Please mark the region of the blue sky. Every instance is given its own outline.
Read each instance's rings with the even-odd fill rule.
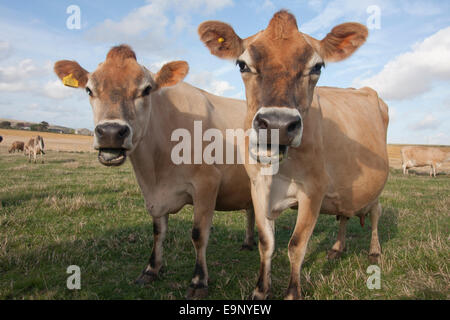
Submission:
[[[186,81],[211,92],[228,97],[244,98],[244,89],[240,75],[233,63],[213,57],[199,40],[195,29],[204,20],[220,20],[230,23],[241,37],[247,37],[266,27],[271,17],[278,9],[286,8],[296,16],[301,30],[320,40],[336,25],[350,20],[366,24],[373,11],[366,12],[373,5],[380,9],[380,29],[371,29],[368,42],[351,58],[343,62],[327,65],[318,84],[324,86],[353,87],[370,86],[375,88],[390,107],[391,121],[388,138],[390,143],[450,144],[450,1],[390,0],[336,0],[268,1],[207,0],[75,1],[54,0],[40,1],[0,1],[0,118],[34,121],[43,121],[78,128],[94,128],[91,109],[84,91],[64,88],[52,72],[53,62],[62,59],[76,60],[90,72],[102,61],[111,46],[126,42],[134,48],[140,62],[156,72],[164,62],[183,59],[190,63],[190,73]],[[71,5],[78,5],[81,11],[81,30],[71,30],[66,27],[66,8]]]

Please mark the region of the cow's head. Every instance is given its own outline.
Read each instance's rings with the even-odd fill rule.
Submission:
[[[242,39],[236,34],[231,26],[222,22],[214,21],[208,21],[201,24],[198,30],[201,39],[213,54],[221,58],[235,60],[240,69],[245,86],[248,109],[245,124],[246,129],[252,128],[256,130],[267,129],[270,143],[270,132],[274,129],[278,129],[280,151],[279,155],[282,159],[289,147],[297,147],[301,144],[303,129],[303,120],[312,102],[314,89],[317,83],[325,63],[341,61],[354,53],[365,41],[368,35],[368,29],[359,23],[347,23],[337,26],[321,41],[299,32],[295,17],[287,11],[282,10],[274,15],[266,29],[246,39]]]
[[[109,166],[118,166],[125,162],[127,154],[131,153],[145,134],[151,113],[151,94],[164,87],[172,86],[184,79],[188,72],[188,64],[183,61],[176,61],[165,64],[157,74],[153,74],[137,62],[135,53],[129,46],[121,45],[111,49],[107,55],[106,61],[100,64],[94,72],[90,73],[81,67],[77,62],[65,60],[56,62],[54,68],[55,73],[68,86],[77,87],[85,89],[93,109],[95,126],[94,137],[94,148],[99,150],[99,161],[103,164]]]

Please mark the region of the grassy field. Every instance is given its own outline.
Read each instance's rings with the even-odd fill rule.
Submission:
[[[144,209],[144,202],[129,163],[119,168],[106,168],[99,164],[94,153],[48,152],[45,164],[29,165],[23,155],[8,155],[4,143],[0,148],[0,196],[3,206],[0,210],[0,299],[182,299],[192,276],[195,259],[190,236],[192,224],[192,207],[187,207],[169,219],[169,231],[165,246],[164,271],[159,280],[144,288],[133,284],[148,260],[153,239],[151,219]],[[381,267],[382,290],[370,290],[366,287],[370,233],[369,225],[362,229],[357,218],[350,220],[347,235],[347,250],[339,261],[328,262],[325,253],[333,244],[337,235],[338,224],[334,217],[321,215],[311,240],[302,272],[303,294],[306,299],[450,299],[449,255],[450,251],[450,178],[443,173],[434,180],[422,174],[403,177],[398,170],[392,169],[390,179],[382,196],[383,214],[380,221],[380,240],[383,250]],[[244,236],[245,216],[243,212],[216,212],[208,250],[211,299],[245,299],[256,284],[260,256],[257,251],[248,252],[239,250]],[[288,281],[289,267],[287,244],[295,223],[296,215],[295,211],[286,211],[277,221],[276,243],[277,247],[273,261],[273,298],[282,299]],[[81,269],[81,290],[70,291],[66,287],[66,267],[77,264]]]

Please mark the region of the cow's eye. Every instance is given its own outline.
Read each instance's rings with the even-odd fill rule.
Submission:
[[[321,71],[324,66],[324,64],[323,63],[319,63],[317,64],[311,69],[310,74],[313,75],[320,75],[321,73]]]
[[[252,71],[250,69],[244,61],[239,60],[235,63],[239,66],[241,74],[242,73],[248,72]]]
[[[152,87],[150,85],[148,86],[143,90],[142,95],[144,97],[149,95],[151,91]]]
[[[86,87],[86,91],[88,95],[92,97],[93,95],[92,90],[88,87]]]

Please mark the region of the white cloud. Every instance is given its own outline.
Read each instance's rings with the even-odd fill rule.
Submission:
[[[0,82],[0,91],[11,92],[16,92],[20,91],[25,90],[27,89],[27,85],[25,83],[21,82],[14,82],[10,83]]]
[[[206,14],[211,14],[233,4],[233,0],[218,0],[214,1],[204,0],[155,0],[153,1],[147,1],[147,4],[133,10],[119,21],[115,21],[108,19],[97,26],[90,29],[86,36],[88,40],[98,43],[119,43],[126,42],[136,49],[150,51],[155,54],[162,53],[168,53],[170,49],[167,29],[170,25],[172,31],[177,32],[187,29],[192,29],[189,24],[191,12],[202,12]],[[177,14],[173,23],[168,16],[168,12]]]
[[[410,129],[415,131],[434,130],[438,128],[441,124],[441,122],[432,115],[430,115],[432,114],[428,115],[423,119],[409,126]]]
[[[34,64],[31,59],[25,59],[20,61],[18,65],[14,66],[0,67],[0,82],[11,82],[20,80],[28,78],[35,74],[38,69]]]
[[[25,90],[31,90],[36,87],[33,81],[30,81],[33,77],[41,73],[45,74],[46,73],[44,69],[36,66],[32,60],[33,59],[24,59],[16,65],[0,66],[0,91],[11,92],[15,92]]]
[[[121,43],[125,41],[135,47],[141,47],[144,45],[151,45],[154,50],[161,49],[165,41],[165,29],[168,23],[168,19],[164,14],[164,3],[157,1],[133,10],[118,22],[108,19],[99,25],[89,30],[86,36],[88,40],[99,43]]]
[[[74,89],[72,89],[65,87],[59,79],[58,79],[54,81],[49,81],[44,85],[43,90],[43,94],[47,97],[53,99],[59,100],[68,98],[72,96],[74,92]]]
[[[189,82],[198,87],[216,95],[222,96],[226,93],[236,89],[228,82],[223,80],[219,80],[215,79],[215,74],[206,71],[200,73],[189,75]]]
[[[403,54],[395,58],[386,64],[381,72],[371,78],[363,80],[356,80],[355,86],[370,86],[377,90],[384,99],[391,100],[401,100],[413,98],[431,90],[432,86],[435,81],[450,81],[450,27],[443,29],[421,42],[413,46],[412,51]]]
[[[354,17],[367,16],[366,10],[368,6],[373,4],[373,0],[335,0],[329,2],[320,12],[316,17],[300,26],[300,30],[305,33],[310,34],[320,31],[325,32],[330,31],[333,26],[338,23],[341,18],[349,16]],[[317,10],[322,7],[322,1],[310,1],[308,4]],[[300,24],[303,21],[299,21]]]

